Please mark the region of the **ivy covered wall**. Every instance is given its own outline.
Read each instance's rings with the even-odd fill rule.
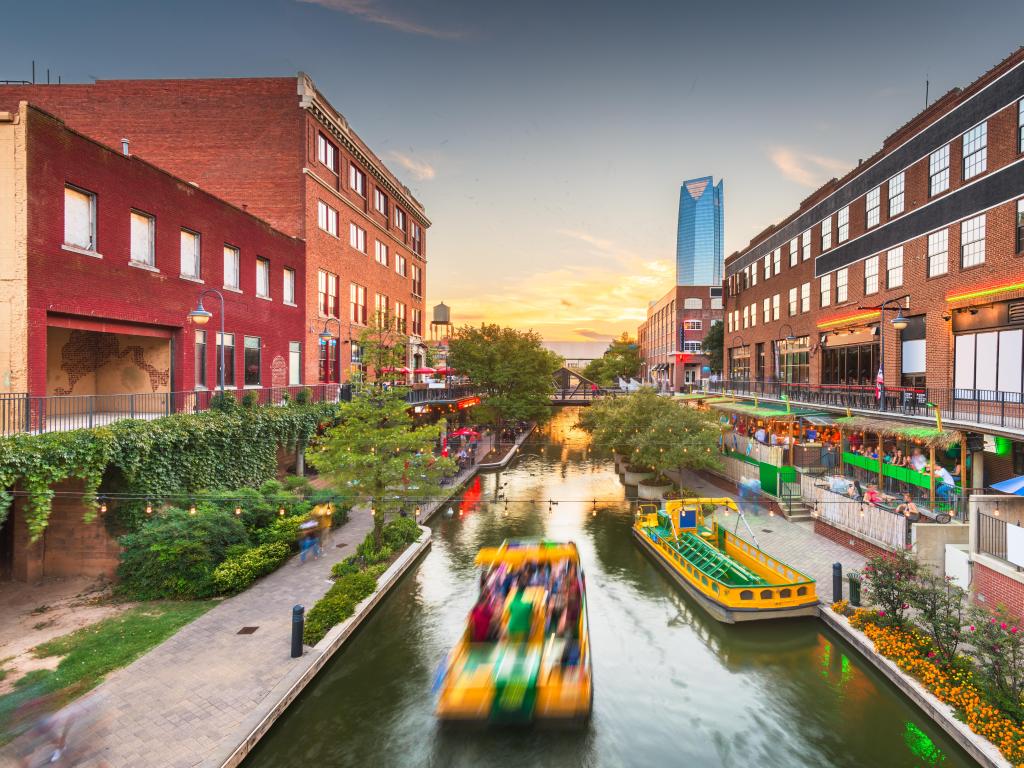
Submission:
[[[320,425],[332,421],[338,406],[327,402],[318,404],[240,408],[225,412],[211,411],[199,414],[179,414],[150,421],[123,420],[108,427],[38,435],[22,435],[0,438],[0,525],[6,519],[15,488],[26,496],[25,511],[30,538],[35,541],[47,527],[54,492],[52,485],[75,478],[83,481],[88,523],[98,510],[97,494],[105,478],[116,477],[117,493],[155,502],[200,490],[229,489],[258,485],[276,475],[278,448],[293,449],[308,442]]]

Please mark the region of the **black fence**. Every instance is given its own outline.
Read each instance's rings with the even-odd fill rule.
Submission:
[[[65,431],[105,426],[124,419],[154,419],[178,413],[199,413],[209,410],[219,396],[219,389],[182,392],[39,397],[18,393],[0,393],[0,435]],[[353,395],[353,386],[334,383],[303,386],[233,389],[225,389],[225,396],[234,399],[241,405],[285,405],[291,402],[349,402]],[[472,385],[460,385],[443,389],[418,389],[408,391],[406,398],[410,404],[455,401],[474,394]]]
[[[977,522],[977,540],[976,547],[978,552],[1006,560],[1007,554],[1007,545],[1006,520],[983,513],[978,511]]]

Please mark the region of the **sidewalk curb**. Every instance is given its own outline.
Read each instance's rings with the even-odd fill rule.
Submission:
[[[899,689],[902,694],[920,711],[930,719],[978,763],[986,768],[1013,768],[992,743],[970,730],[969,726],[955,718],[951,706],[942,702],[917,681],[907,675],[893,662],[877,653],[871,640],[865,635],[851,626],[847,620],[836,615],[828,605],[821,604],[819,616],[828,627],[838,634]]]
[[[224,768],[234,768],[239,765],[280,717],[334,655],[341,649],[356,630],[390,591],[430,548],[432,531],[421,525],[422,534],[419,540],[406,549],[378,580],[378,589],[357,606],[352,617],[332,628],[316,646],[306,649],[299,663],[306,665],[296,669],[269,692],[267,698],[276,700],[269,712],[258,713],[247,719],[245,726],[247,734],[225,759],[213,763]]]

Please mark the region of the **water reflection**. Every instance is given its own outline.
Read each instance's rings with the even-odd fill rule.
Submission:
[[[591,449],[586,434],[572,428],[577,416],[567,409],[531,439],[512,468],[482,477],[451,505],[456,514],[435,518],[433,549],[274,728],[247,763],[251,766],[365,765],[378,766],[760,766],[783,768],[830,766],[963,766],[971,763],[817,621],[807,620],[730,627],[711,620],[635,545],[630,534],[631,513],[610,461]],[[576,731],[541,729],[500,730],[440,728],[433,717],[430,690],[438,663],[457,638],[476,593],[473,558],[479,548],[508,537],[541,537],[575,539],[587,574],[591,635],[594,651],[595,710],[589,727]]]

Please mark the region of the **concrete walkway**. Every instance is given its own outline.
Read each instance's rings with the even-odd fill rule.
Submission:
[[[815,579],[819,598],[824,603],[832,603],[832,563],[842,562],[844,575],[853,570],[860,570],[867,560],[863,556],[815,533],[812,521],[790,521],[778,514],[771,516],[763,505],[755,514],[747,512],[744,516],[759,544],[766,552]],[[679,477],[681,484],[709,497],[727,496],[736,499],[737,495],[726,480],[711,480],[688,470],[668,474]],[[750,534],[742,522],[736,528],[737,518],[731,517],[722,519],[743,538],[750,539]]]
[[[130,665],[110,675],[102,685],[78,701],[90,713],[88,726],[78,733],[73,726],[70,743],[92,743],[110,766],[164,766],[178,768],[189,766],[220,766],[245,736],[244,727],[252,712],[272,702],[274,689],[302,665],[310,663],[311,648],[302,659],[290,659],[291,608],[296,602],[309,608],[328,590],[331,566],[353,552],[373,526],[370,513],[353,511],[349,521],[334,532],[322,558],[301,564],[297,556],[246,591],[224,601]],[[13,757],[10,746],[0,754],[0,765]],[[252,634],[238,634],[243,627],[256,627]]]

